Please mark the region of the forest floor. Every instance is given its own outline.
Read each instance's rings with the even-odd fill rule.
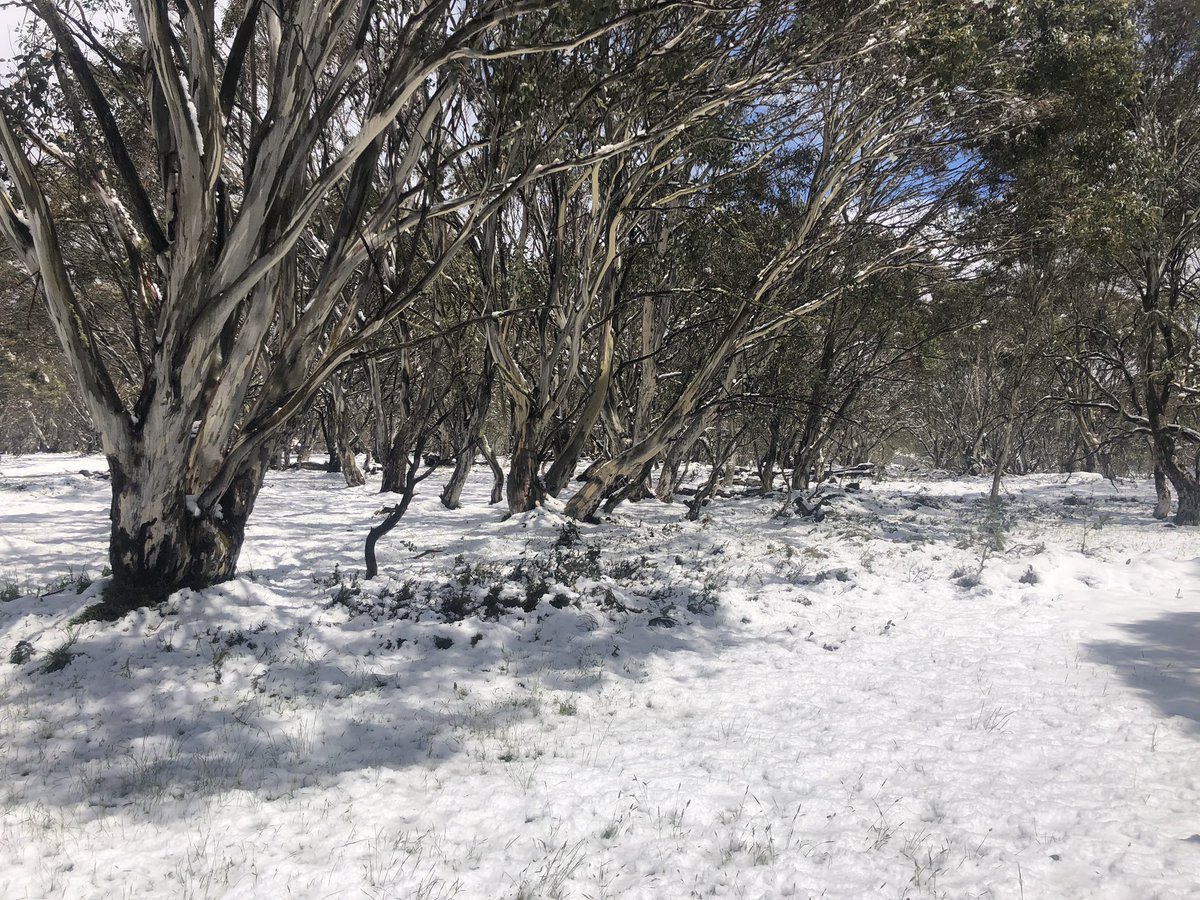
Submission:
[[[884,480],[832,499],[825,521],[777,517],[783,498],[721,498],[692,524],[680,504],[625,504],[604,524],[572,526],[557,505],[503,521],[480,474],[455,512],[438,505],[436,477],[380,548],[381,578],[360,583],[362,541],[382,498],[320,472],[271,473],[250,525],[239,579],[109,623],[70,624],[102,591],[108,502],[103,460],[64,456],[0,458],[0,750],[0,897],[32,897],[765,898],[1200,898],[1200,533],[1151,520],[1151,485],[1076,475],[1009,478],[1005,516],[989,516],[982,479]]]

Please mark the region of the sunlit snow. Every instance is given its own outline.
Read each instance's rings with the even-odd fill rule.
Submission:
[[[557,505],[503,521],[481,474],[469,483],[460,511],[440,507],[434,478],[380,550],[384,576],[365,586],[353,577],[379,497],[319,471],[271,473],[253,515],[239,579],[106,624],[68,622],[99,597],[102,579],[78,596],[63,576],[102,573],[109,491],[100,457],[0,457],[0,583],[43,592],[0,603],[0,784],[0,896],[813,898],[1176,898],[1196,896],[1200,860],[1200,537],[1150,519],[1151,485],[1075,475],[1008,479],[1007,523],[987,519],[984,480],[892,477],[837,496],[825,522],[775,517],[783,498],[720,497],[695,524],[678,504],[623,504],[611,521],[571,530]],[[519,566],[563,573],[526,612]],[[442,614],[455,605],[478,611],[454,622]],[[478,614],[491,591],[498,615]]]

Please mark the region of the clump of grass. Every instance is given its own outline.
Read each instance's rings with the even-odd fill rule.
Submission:
[[[582,841],[572,845],[566,843],[558,844],[552,840],[538,840],[539,851],[539,861],[537,870],[530,873],[529,867],[521,873],[522,879],[517,889],[515,900],[537,900],[542,897],[548,900],[563,900],[567,895],[567,885],[577,869],[583,864],[586,858]]]
[[[600,561],[601,547],[592,545],[585,548],[582,552],[567,553],[557,549],[550,560],[550,571],[555,581],[565,584],[573,584],[582,579],[600,580],[602,574]]]
[[[0,602],[11,602],[23,596],[27,593],[20,582],[13,578],[9,577],[5,577],[0,583]]]
[[[710,614],[714,612],[719,604],[719,594],[729,584],[729,575],[722,571],[718,570],[707,573],[703,581],[700,590],[692,592],[686,601],[686,609],[693,614]]]
[[[991,707],[983,706],[968,724],[968,728],[972,730],[995,731],[1002,731],[1014,714],[1012,711],[1007,711],[999,707]]]
[[[165,583],[151,580],[129,583],[110,582],[104,589],[100,601],[85,608],[70,620],[67,625],[79,625],[91,622],[104,623],[118,621],[130,612],[142,608],[161,607],[172,593],[172,588]]]
[[[312,577],[313,582],[323,588],[332,589],[331,598],[334,603],[341,605],[352,606],[351,599],[362,593],[359,584],[359,573],[355,571],[347,574],[340,569],[340,563],[335,563],[334,569],[328,575],[319,578],[315,573]]]
[[[214,684],[221,685],[223,678],[223,667],[231,652],[229,646],[214,646],[211,662]]]
[[[1020,583],[1032,585],[1039,583],[1040,578],[1031,564],[1022,575],[1018,579]]]
[[[952,577],[961,588],[968,589],[978,586],[981,582],[981,578],[982,570],[976,571],[969,571],[959,568],[952,573]]]
[[[557,702],[556,707],[558,714],[564,716],[575,716],[578,711],[577,705],[574,698],[563,698]]]
[[[338,586],[331,598],[335,604],[343,605],[347,605],[351,599],[361,593],[359,586],[359,576],[357,572],[353,572],[348,582],[344,582]]]
[[[653,565],[646,554],[636,557],[632,557],[619,560],[612,565],[609,573],[611,578],[619,582],[626,582],[631,581],[648,568],[652,569]]]
[[[438,610],[447,621],[456,622],[477,614],[489,619],[497,619],[507,611],[518,609],[531,614],[544,599],[559,609],[573,602],[560,591],[555,590],[555,585],[575,586],[582,580],[600,581],[603,576],[601,564],[601,548],[596,545],[588,546],[575,537],[578,528],[569,522],[549,552],[524,559],[507,571],[496,564],[471,564],[460,556],[455,559],[454,579],[437,590]]]
[[[23,665],[31,659],[35,651],[33,646],[28,640],[19,640],[12,650],[9,655],[9,662],[14,665]]]
[[[1086,520],[1083,524],[1080,547],[1080,553],[1088,553],[1087,545],[1088,535],[1094,532],[1098,532],[1104,528],[1111,520],[1111,515],[1105,512],[1097,512]]]
[[[563,525],[555,542],[555,547],[569,548],[573,547],[580,543],[582,539],[578,526],[574,521],[567,521]]]
[[[40,592],[41,596],[47,596],[71,590],[76,594],[81,594],[90,587],[94,580],[85,567],[80,569],[77,574],[72,566],[66,574],[51,582]]]
[[[66,668],[78,654],[72,650],[78,639],[78,629],[74,628],[69,630],[65,641],[54,648],[46,655],[46,660],[38,671],[43,674],[48,674],[60,671]]]
[[[114,582],[106,586],[99,602],[87,606],[68,621],[68,625],[77,626],[91,622],[106,623],[118,621],[132,611],[144,607],[158,606],[164,602],[170,594],[164,590],[145,590],[130,586],[119,586]]]

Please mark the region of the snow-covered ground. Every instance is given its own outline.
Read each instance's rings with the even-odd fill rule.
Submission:
[[[366,586],[353,577],[380,496],[319,472],[271,474],[253,518],[238,580],[108,624],[69,622],[97,598],[104,582],[0,603],[0,897],[779,898],[1200,898],[1200,534],[1150,520],[1149,485],[1060,476],[1010,479],[1007,521],[988,520],[982,480],[884,481],[836,500],[825,522],[774,517],[781,500],[719,499],[700,523],[685,522],[681,505],[624,504],[610,522],[573,530],[555,506],[503,522],[479,477],[456,512],[438,506],[434,481],[379,550],[385,576]],[[48,456],[0,459],[0,590],[22,593],[102,574],[108,503],[102,460]]]

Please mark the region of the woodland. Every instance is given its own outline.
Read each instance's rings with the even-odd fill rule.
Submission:
[[[0,99],[0,452],[98,451],[107,458],[112,490],[109,556],[114,601],[133,607],[232,578],[268,470],[322,465],[356,486],[377,471],[384,504],[368,538],[368,576],[375,574],[374,544],[403,518],[420,483],[432,478],[452,510],[474,465],[489,467],[500,510],[521,514],[562,495],[568,517],[590,522],[624,502],[680,502],[693,519],[737,473],[748,491],[802,493],[838,470],[906,458],[949,473],[991,476],[994,503],[1006,475],[1075,471],[1155,477],[1156,517],[1200,525],[1200,8],[1194,0],[537,0],[133,0],[26,0],[4,6],[22,17]],[[680,476],[696,463],[712,474],[681,495]]]
[[[1195,900],[1200,868],[1200,0],[0,0],[0,186],[0,897],[629,900],[701,898]]]

